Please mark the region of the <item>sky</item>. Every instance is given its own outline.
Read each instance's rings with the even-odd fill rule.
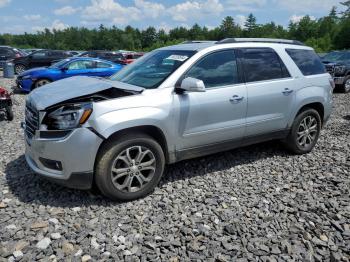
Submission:
[[[286,26],[291,20],[296,22],[307,14],[314,19],[327,15],[333,6],[340,8],[339,0],[196,0],[192,1],[186,0],[166,0],[162,1],[156,0],[0,0],[0,33],[20,34],[26,32],[30,33],[42,30],[45,28],[61,30],[70,26],[95,28],[102,24],[106,26],[115,25],[120,28],[130,25],[142,29],[152,26],[167,31],[177,26],[191,27],[194,23],[211,28],[218,26],[224,17],[229,15],[233,17],[237,23],[243,26],[245,20],[249,13],[253,13],[257,18],[258,23],[274,22]]]

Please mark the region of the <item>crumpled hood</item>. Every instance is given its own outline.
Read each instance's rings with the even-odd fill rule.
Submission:
[[[143,88],[127,84],[120,82],[107,79],[83,76],[77,76],[68,78],[54,82],[36,89],[31,92],[27,97],[26,102],[29,103],[38,110],[43,110],[48,107],[67,100],[93,94],[98,92],[112,88],[115,88],[137,92],[141,92],[144,90]]]

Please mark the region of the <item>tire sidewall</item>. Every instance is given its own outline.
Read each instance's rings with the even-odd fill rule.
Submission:
[[[117,141],[109,146],[102,154],[101,158],[97,164],[96,173],[96,181],[97,185],[101,191],[103,193],[108,197],[114,200],[128,201],[140,198],[147,195],[152,192],[159,182],[163,173],[165,162],[164,154],[160,145],[153,140],[147,137],[143,138],[141,136],[136,138],[132,138],[126,141],[122,142]],[[155,157],[156,161],[156,169],[152,179],[144,188],[139,191],[131,193],[126,193],[119,190],[113,185],[111,175],[111,169],[115,159],[121,152],[131,146],[142,146],[146,147],[151,150]],[[100,162],[102,159],[102,163]]]
[[[343,86],[343,90],[341,90],[345,93],[349,93],[350,91],[350,89],[346,90],[346,82],[350,79],[350,75],[348,75],[347,77],[346,75]]]
[[[303,154],[310,152],[315,146],[318,140],[320,133],[322,125],[321,119],[319,114],[316,110],[312,109],[306,109],[306,110],[299,114],[296,118],[293,125],[291,133],[291,137],[295,148],[298,153]],[[318,128],[316,136],[313,142],[309,147],[305,148],[300,146],[297,140],[297,134],[301,121],[308,116],[313,116],[316,118],[317,124],[317,128]]]

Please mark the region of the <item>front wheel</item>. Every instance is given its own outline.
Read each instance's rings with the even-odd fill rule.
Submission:
[[[294,153],[299,154],[305,154],[311,152],[316,144],[320,134],[322,124],[321,119],[319,114],[315,109],[308,108],[303,111],[295,118],[291,131],[286,140],[286,144],[289,149]]]
[[[152,138],[143,134],[132,134],[123,136],[121,139],[112,140],[106,143],[102,148],[97,159],[95,174],[95,180],[98,187],[105,196],[113,200],[129,201],[143,197],[149,194],[157,185],[163,173],[165,163],[165,159],[163,151],[160,145]]]
[[[36,81],[34,85],[35,89],[36,88],[43,86],[52,82],[53,81],[51,81],[47,79],[40,79]]]
[[[350,91],[350,75],[348,76],[346,76],[344,83],[342,87],[342,92],[345,93],[349,93]]]

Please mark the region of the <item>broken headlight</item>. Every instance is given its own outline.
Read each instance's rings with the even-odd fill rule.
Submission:
[[[86,122],[90,116],[92,112],[92,104],[71,104],[69,105],[65,105],[58,108],[48,114],[43,124],[45,124],[48,130],[62,130],[73,129],[78,127]]]

